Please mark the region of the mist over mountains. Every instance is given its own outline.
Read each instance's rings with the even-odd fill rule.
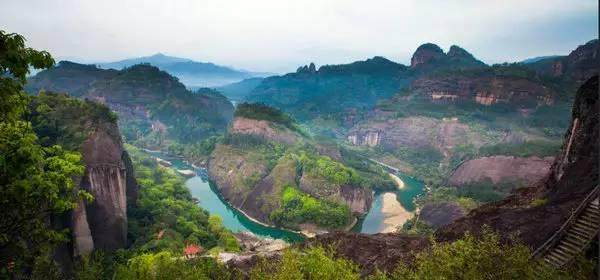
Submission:
[[[215,87],[237,82],[247,78],[260,77],[265,77],[271,75],[270,73],[262,73],[236,69],[231,67],[218,65],[210,62],[200,62],[185,58],[169,56],[161,53],[158,53],[153,55],[149,56],[126,59],[118,61],[102,63],[96,63],[100,68],[120,70],[124,68],[139,64],[147,63],[157,67],[162,70],[176,77],[185,85],[189,88],[210,87]]]

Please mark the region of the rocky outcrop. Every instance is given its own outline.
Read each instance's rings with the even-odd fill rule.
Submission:
[[[464,209],[457,204],[452,202],[441,202],[437,203],[428,203],[423,206],[419,213],[419,218],[433,228],[436,229],[451,223],[460,218],[464,217],[466,214]]]
[[[465,216],[435,231],[435,237],[438,242],[452,241],[462,237],[467,232],[479,234],[483,225],[487,225],[502,235],[504,241],[509,242],[515,237],[534,249],[543,243],[561,226],[581,200],[596,186],[599,178],[599,167],[600,146],[598,142],[600,135],[600,103],[598,103],[598,77],[596,76],[586,82],[577,93],[574,105],[571,126],[567,132],[561,152],[555,159],[548,176],[539,183],[519,191],[515,194],[499,202],[484,205],[472,211]],[[383,234],[369,235],[353,233],[328,233],[307,241],[309,245],[319,244],[332,247],[337,254],[351,259],[360,265],[364,273],[369,273],[377,269],[388,271],[393,270],[398,262],[411,263],[416,253],[430,247],[426,238],[396,234]],[[545,203],[533,205],[532,201],[537,198],[545,199]]]
[[[411,68],[414,68],[422,64],[428,63],[428,62],[437,60],[445,57],[444,51],[438,46],[429,42],[418,47],[414,53],[411,59]]]
[[[252,119],[240,117],[236,117],[232,123],[228,133],[235,134],[243,134],[259,136],[268,140],[289,144],[293,144],[297,142],[299,137],[297,134],[284,127],[280,126],[278,127],[269,121]]]
[[[598,54],[599,43],[598,39],[594,39],[583,45],[580,45],[567,56],[556,56],[544,59],[531,63],[526,63],[525,66],[535,70],[536,73],[541,76],[548,76],[560,78],[575,82],[577,84],[581,84],[594,75],[598,74],[600,62],[600,58]]]
[[[479,233],[482,225],[487,224],[507,239],[513,235],[532,248],[536,248],[548,239],[563,224],[570,214],[585,197],[597,184],[599,177],[599,148],[600,127],[599,120],[600,104],[598,100],[598,75],[587,81],[577,92],[573,108],[571,124],[565,136],[561,151],[554,161],[550,169],[549,175],[539,183],[522,190],[511,196],[499,202],[485,205],[472,211],[465,217],[445,227],[436,232],[437,238],[442,241],[453,240],[461,236],[466,232]],[[543,199],[544,203],[535,205],[530,202],[537,198]]]
[[[73,247],[75,255],[83,255],[89,253],[94,249],[113,250],[127,246],[127,203],[135,203],[137,196],[137,187],[131,162],[128,155],[123,148],[116,124],[112,123],[104,123],[97,127],[82,145],[82,154],[86,169],[80,184],[80,188],[90,193],[95,199],[90,203],[79,202],[78,207],[73,211],[72,218]]]
[[[416,80],[411,84],[411,89],[419,94],[427,96],[434,102],[438,103],[443,102],[472,101],[484,105],[491,105],[501,103],[509,103],[514,104],[520,107],[534,107],[540,105],[551,105],[554,103],[553,92],[548,88],[539,83],[524,78],[504,76],[483,75],[475,76],[467,76],[457,73],[453,75],[424,77]]]
[[[537,182],[547,175],[554,158],[549,157],[545,158],[534,157],[524,158],[510,156],[492,156],[473,159],[465,162],[458,167],[452,174],[448,182],[454,186],[461,186],[489,181],[494,184],[507,183],[519,184],[523,186],[529,185]]]
[[[462,123],[456,118],[437,119],[425,117],[409,117],[397,119],[389,119],[385,121],[372,121],[358,124],[349,131],[346,137],[350,143],[354,145],[381,146],[387,148],[392,148],[406,147],[416,149],[422,149],[427,148],[436,149],[442,153],[446,154],[456,145],[465,143],[469,143],[477,147],[482,144],[482,139],[478,134],[472,133],[468,125]]]
[[[349,259],[360,265],[363,275],[367,275],[373,272],[377,269],[385,271],[391,271],[396,267],[399,262],[410,263],[414,260],[415,254],[431,245],[426,237],[394,233],[388,234],[376,234],[372,235],[353,233],[336,232],[317,236],[317,237],[307,241],[306,246],[318,245],[333,248],[337,254]]]

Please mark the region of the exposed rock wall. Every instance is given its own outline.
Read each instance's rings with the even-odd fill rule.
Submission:
[[[135,203],[137,196],[137,183],[134,177],[132,165],[128,155],[123,148],[116,124],[102,124],[88,138],[82,145],[82,154],[86,169],[79,186],[94,196],[93,202],[89,203],[80,202],[72,214],[73,249],[75,255],[81,255],[89,253],[94,249],[113,250],[125,247],[127,242],[127,203]]]
[[[250,119],[241,117],[238,117],[234,119],[229,130],[230,133],[235,134],[243,134],[254,135],[259,136],[271,141],[282,142],[288,144],[293,144],[298,141],[298,136],[294,133],[289,130],[284,128],[278,130],[270,121]]]
[[[504,182],[521,183],[524,185],[529,185],[537,182],[543,178],[548,174],[551,165],[553,161],[552,157],[543,158],[535,157],[523,158],[511,156],[493,156],[479,158],[467,161],[460,165],[452,174],[449,180],[450,185],[461,186],[481,182],[488,180],[494,184],[498,184]]]
[[[465,217],[439,230],[436,234],[440,241],[453,240],[460,237],[466,232],[478,233],[484,223],[508,238],[512,235],[516,235],[519,239],[532,248],[536,248],[545,242],[566,220],[579,203],[597,184],[599,177],[599,151],[600,127],[599,120],[600,104],[598,100],[598,75],[586,82],[577,92],[573,108],[571,124],[566,133],[561,151],[552,164],[549,175],[541,182],[519,192],[499,202],[485,205],[472,211]],[[542,198],[547,201],[542,205],[535,206],[530,203],[534,198]]]
[[[416,92],[430,97],[432,101],[437,102],[441,101],[452,102],[462,100],[469,101],[473,101],[483,105],[489,105],[501,103],[509,103],[518,105],[522,107],[534,107],[538,105],[551,105],[554,103],[553,92],[549,89],[539,83],[523,78],[482,75],[475,77],[469,77],[456,74],[457,75],[424,77],[416,80],[411,84],[411,89]]]
[[[423,206],[419,213],[419,218],[426,223],[435,229],[436,229],[451,223],[460,218],[464,217],[466,213],[459,205],[453,202],[442,202],[438,203],[428,203]]]
[[[481,145],[482,141],[481,137],[475,133],[471,133],[469,126],[461,122],[455,118],[451,118],[439,120],[438,119],[423,117],[407,117],[409,118],[391,119],[384,121],[373,121],[359,124],[352,128],[346,136],[349,142],[355,145],[380,146],[388,148],[394,148],[405,147],[418,149],[421,148],[431,148],[436,149],[445,154],[457,144],[469,143],[477,147]]]

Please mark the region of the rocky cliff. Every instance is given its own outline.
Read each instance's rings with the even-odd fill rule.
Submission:
[[[466,232],[479,232],[482,225],[486,224],[507,238],[511,235],[515,235],[526,244],[533,248],[537,248],[555,232],[568,217],[572,210],[576,208],[579,202],[597,185],[599,172],[599,145],[598,140],[600,136],[598,92],[598,76],[594,76],[585,83],[577,92],[572,113],[571,124],[565,135],[561,151],[552,164],[549,175],[539,183],[520,191],[516,194],[496,203],[485,205],[471,212],[464,218],[439,230],[436,234],[439,240],[452,240],[459,237]],[[541,199],[545,203],[537,204],[532,204],[533,199]]]
[[[129,141],[138,141],[137,144],[151,147],[166,146],[174,141],[180,143],[193,143],[213,135],[224,132],[233,115],[233,105],[223,96],[212,89],[200,89],[193,94],[176,78],[157,68],[146,64],[135,65],[119,71],[101,69],[91,65],[85,65],[62,61],[55,67],[41,72],[27,81],[26,90],[32,94],[38,94],[40,90],[65,93],[79,98],[92,100],[106,105],[119,115],[119,126],[125,138]]]
[[[476,146],[481,146],[483,139],[476,133],[472,132],[468,125],[462,123],[457,119],[450,118],[438,119],[426,117],[415,116],[381,121],[377,120],[360,123],[349,130],[346,137],[349,142],[354,145],[373,146],[381,146],[385,148],[392,148],[406,147],[415,149],[424,148],[430,148],[438,150],[442,153],[446,153],[458,144],[470,143]]]
[[[599,177],[599,165],[598,161],[600,146],[598,142],[600,135],[599,117],[600,107],[598,100],[598,75],[586,82],[577,93],[573,107],[571,124],[565,135],[561,151],[552,164],[549,174],[541,182],[520,190],[515,194],[499,202],[484,205],[472,211],[466,216],[448,225],[444,226],[435,232],[435,239],[441,242],[452,241],[461,237],[467,232],[478,234],[486,224],[499,233],[507,242],[514,236],[527,245],[535,249],[549,238],[564,222],[575,207],[597,184]],[[415,253],[428,247],[427,238],[395,234],[386,234],[368,235],[352,233],[332,233],[318,236],[307,243],[332,246],[337,253],[360,264],[365,274],[376,269],[389,270],[393,269],[398,261],[410,263]],[[532,203],[535,198],[544,203]]]
[[[57,251],[61,263],[68,266],[73,256],[86,255],[96,249],[110,251],[127,246],[127,206],[136,204],[138,188],[130,158],[123,146],[116,117],[108,107],[94,102],[77,100],[64,94],[43,93],[31,99],[31,123],[44,146],[60,145],[65,149],[80,152],[85,170],[83,176],[75,179],[79,190],[84,190],[93,196],[93,201],[80,200],[73,211],[55,218],[55,226],[61,229],[69,228],[72,240]]]
[[[80,184],[80,188],[90,193],[94,198],[93,203],[86,203],[80,202],[77,209],[73,211],[72,226],[73,230],[75,254],[83,255],[89,253],[94,249],[113,250],[127,246],[127,203],[135,203],[137,194],[137,184],[134,177],[131,161],[121,142],[116,123],[101,124],[85,141],[82,146],[82,154],[86,169]]]
[[[459,73],[442,76],[430,76],[421,78],[414,81],[411,85],[411,89],[415,92],[426,96],[433,102],[446,102],[469,101],[484,105],[500,104],[505,103],[514,104],[523,107],[533,107],[541,105],[552,105],[554,102],[554,95],[551,89],[547,88],[541,83],[529,79],[517,77],[509,77],[494,75],[485,75],[469,76]]]
[[[510,183],[522,186],[530,185],[539,181],[547,175],[554,158],[549,157],[545,158],[534,157],[524,158],[510,156],[492,156],[479,158],[467,161],[462,164],[453,172],[448,181],[451,185],[460,187],[461,186],[489,181],[494,184]]]
[[[557,56],[543,59],[530,63],[526,63],[525,66],[536,71],[537,74],[541,76],[547,76],[566,79],[581,84],[594,75],[598,73],[598,65],[600,65],[600,58],[598,54],[599,43],[598,39],[594,39],[578,47],[566,56]]]
[[[317,143],[283,125],[265,120],[260,120],[240,116],[235,118],[224,141],[216,146],[209,159],[208,173],[225,199],[234,206],[260,222],[271,224],[275,223],[271,214],[283,207],[282,195],[286,188],[292,188],[321,202],[316,203],[330,203],[345,204],[354,215],[359,216],[365,214],[370,208],[372,201],[372,193],[370,189],[344,182],[335,181],[307,167],[307,161],[313,164],[319,159],[342,175],[352,171],[326,154],[339,155],[339,151],[332,153],[332,148]],[[301,224],[288,225],[303,228]],[[324,154],[318,155],[322,150]]]

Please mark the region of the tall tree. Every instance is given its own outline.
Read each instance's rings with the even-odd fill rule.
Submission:
[[[74,208],[79,195],[74,188],[73,177],[82,174],[81,156],[77,153],[63,150],[60,146],[44,147],[39,144],[37,135],[33,132],[31,123],[24,119],[30,98],[22,90],[30,67],[38,69],[50,67],[55,63],[49,53],[25,47],[25,39],[17,34],[0,31],[0,241],[0,275],[5,276],[23,271],[34,270],[34,262],[42,253],[51,249],[53,245],[65,239],[65,232],[52,230],[49,224],[49,217],[54,214],[59,214]]]

